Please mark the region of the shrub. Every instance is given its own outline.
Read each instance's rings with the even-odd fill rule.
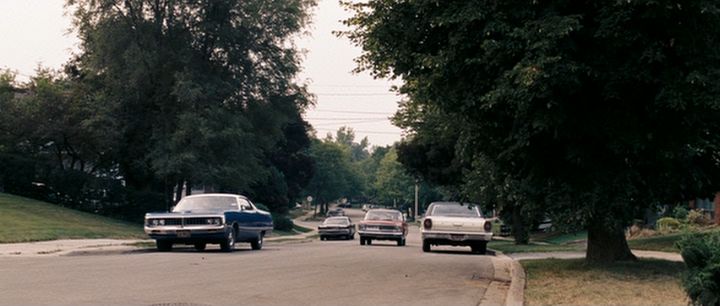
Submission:
[[[657,230],[662,233],[667,233],[675,231],[679,229],[681,224],[680,223],[677,219],[669,217],[665,217],[657,220],[656,224],[657,226]]]
[[[676,219],[680,220],[684,220],[687,218],[688,214],[688,209],[681,205],[680,205],[678,206],[677,206],[673,209],[672,216]]]
[[[274,229],[284,231],[290,231],[293,229],[294,225],[293,221],[290,219],[285,215],[279,215],[273,214],[272,216],[274,225]]]
[[[695,234],[687,236],[677,243],[677,247],[681,249],[681,254],[689,270],[683,276],[683,285],[693,305],[720,305],[720,232],[715,232],[710,234]]]
[[[711,221],[707,216],[705,216],[701,210],[696,209],[690,211],[687,216],[687,220],[689,224],[702,225],[706,225],[712,222]]]
[[[268,207],[262,203],[253,203],[257,208],[265,211],[268,212],[270,211]]]

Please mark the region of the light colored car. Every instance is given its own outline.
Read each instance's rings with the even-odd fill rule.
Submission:
[[[487,243],[492,240],[492,222],[484,218],[477,204],[454,202],[433,202],[428,208],[422,224],[421,233],[423,244],[422,248],[424,252],[430,252],[433,245],[470,246],[473,253],[486,254]]]
[[[230,252],[234,249],[236,242],[250,242],[252,250],[258,250],[262,248],[264,236],[270,234],[273,228],[273,223],[270,213],[259,209],[244,196],[231,194],[201,194],[185,197],[168,213],[148,213],[145,217],[144,231],[152,238],[156,240],[157,248],[161,251],[171,251],[173,244],[185,244],[194,245],[197,250],[204,250],[208,243],[219,244],[222,250]]]

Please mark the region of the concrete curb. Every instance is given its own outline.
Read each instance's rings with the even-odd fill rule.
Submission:
[[[514,306],[524,306],[524,291],[526,287],[526,273],[520,262],[502,253],[502,252],[493,250],[498,258],[510,261],[510,283],[505,300],[505,305]]]
[[[526,273],[521,264],[517,260],[512,260],[511,265],[511,272],[512,278],[505,302],[506,305],[513,306],[520,306],[524,305],[524,292],[526,285]]]

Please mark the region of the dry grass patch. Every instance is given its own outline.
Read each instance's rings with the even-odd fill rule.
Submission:
[[[684,263],[644,259],[637,262],[627,262],[617,263],[607,266],[588,265],[581,259],[573,260],[548,259],[520,261],[527,271],[528,280],[525,296],[527,305],[689,305],[680,281],[681,273],[686,269]]]

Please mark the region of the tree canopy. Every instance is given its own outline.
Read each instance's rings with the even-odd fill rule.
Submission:
[[[429,172],[411,160],[424,160],[423,152],[435,152],[448,165],[458,168],[459,182],[446,182],[452,185],[465,185],[466,193],[493,205],[530,214],[539,210],[566,215],[554,220],[586,227],[589,231],[587,260],[608,261],[632,258],[622,231],[640,209],[658,203],[704,195],[718,190],[720,122],[720,83],[714,81],[720,73],[720,50],[716,48],[720,34],[720,8],[716,1],[484,1],[419,1],[373,0],[360,3],[345,3],[355,14],[345,22],[353,29],[343,34],[363,49],[357,68],[370,70],[377,77],[401,78],[405,83],[399,90],[409,97],[395,118],[398,125],[412,132],[407,151],[402,149],[400,158],[423,174]],[[403,156],[405,151],[419,157]]]
[[[68,0],[69,6],[75,9],[74,22],[81,40],[81,52],[68,66],[67,71],[74,80],[89,87],[95,103],[110,111],[98,115],[104,121],[112,123],[105,126],[105,135],[114,140],[115,158],[128,185],[137,189],[160,189],[187,184],[211,186],[213,190],[250,193],[254,187],[278,182],[297,174],[312,175],[310,170],[294,171],[288,165],[287,158],[277,156],[299,154],[310,146],[304,131],[308,127],[300,115],[312,101],[304,86],[294,81],[300,67],[300,57],[292,42],[292,36],[301,31],[309,19],[309,7],[315,4],[313,0],[275,1],[220,1],[128,0]],[[298,190],[297,186],[279,186],[278,191]],[[294,184],[306,182],[308,178],[297,177]],[[285,140],[300,135],[300,140]],[[299,134],[290,127],[301,129]],[[283,150],[276,149],[279,142]]]

